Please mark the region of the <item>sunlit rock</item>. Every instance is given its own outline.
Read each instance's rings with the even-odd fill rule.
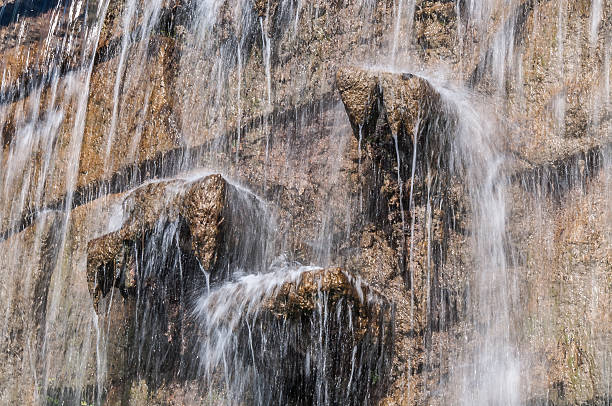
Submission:
[[[336,83],[354,131],[358,137],[361,130],[365,136],[371,136],[377,131],[383,131],[376,127],[380,115],[393,136],[407,135],[412,138],[421,120],[424,124],[439,108],[439,95],[424,78],[408,73],[395,73],[350,67],[337,70]]]
[[[49,312],[54,312],[50,309],[48,296],[53,273],[57,264],[60,237],[59,228],[61,220],[56,213],[48,213],[43,216],[31,227],[0,243],[0,276],[3,282],[0,288],[0,303],[3,309],[3,327],[0,339],[0,403],[8,398],[18,404],[34,404],[34,394],[36,379],[28,372],[32,369],[45,363],[45,354],[39,350],[47,337],[45,327],[49,322]],[[21,267],[25,267],[29,273],[21,272]],[[28,359],[30,363],[24,364],[23,359]]]
[[[121,289],[124,293],[135,285],[135,245],[146,244],[148,236],[155,233],[160,226],[160,219],[165,224],[176,223],[176,227],[185,229],[178,231],[184,249],[190,250],[203,268],[208,270],[215,265],[220,237],[220,226],[223,220],[223,212],[225,205],[225,182],[220,175],[212,175],[187,187],[173,195],[165,193],[169,185],[165,182],[157,182],[138,189],[128,196],[124,203],[126,210],[122,228],[116,231],[88,242],[88,266],[87,271],[89,288],[96,307],[101,295],[106,295],[113,286]],[[175,182],[178,189],[182,182]]]
[[[336,75],[336,84],[341,96],[353,128],[363,127],[370,122],[376,108],[380,97],[377,77],[375,72],[349,67],[339,69]]]
[[[375,404],[374,387],[383,382],[384,404],[557,405],[610,403],[611,374],[610,193],[610,1],[478,0],[361,1],[191,0],[0,1],[0,132],[3,150],[0,164],[3,283],[0,289],[5,324],[0,324],[0,404],[223,404],[339,404]],[[223,212],[215,224],[216,203],[183,179],[167,180],[199,167],[224,171],[262,195],[241,194],[226,180]],[[393,352],[378,345],[377,305],[364,305],[352,274],[360,276],[397,306]],[[223,324],[195,343],[205,324],[189,320],[198,297],[236,304],[218,314],[237,324],[225,334]],[[197,351],[214,335],[226,338],[239,367],[207,375],[200,363],[228,353]],[[303,271],[300,282],[288,273],[277,279],[268,265],[277,258],[324,266],[341,265],[344,271]],[[90,247],[96,313],[86,284],[87,241]],[[278,226],[262,227],[271,216],[256,199],[267,200],[278,209]],[[428,80],[398,72],[415,65]],[[203,396],[202,384],[209,378],[221,384]],[[388,68],[341,68],[353,64]]]
[[[94,307],[98,315],[107,346],[105,357],[108,367],[104,381],[104,392],[112,405],[129,395],[132,381],[138,377],[154,388],[166,382],[182,381],[195,376],[197,359],[192,357],[197,335],[197,327],[189,316],[193,296],[207,285],[206,274],[210,275],[223,245],[221,241],[223,219],[225,215],[231,214],[226,201],[228,183],[219,175],[209,175],[195,180],[181,179],[151,182],[124,195],[120,217],[112,220],[118,223],[118,229],[89,242],[87,248],[87,280]]]

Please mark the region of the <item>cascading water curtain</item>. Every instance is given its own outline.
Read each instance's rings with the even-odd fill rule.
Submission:
[[[451,404],[471,405],[610,404],[612,380],[610,253],[612,163],[610,97],[612,1],[606,0],[63,0],[0,0],[0,404],[67,405],[187,404],[304,405]]]

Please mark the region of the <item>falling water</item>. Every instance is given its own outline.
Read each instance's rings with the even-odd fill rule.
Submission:
[[[204,329],[202,333],[205,338],[200,349],[201,367],[209,387],[208,399],[232,403],[248,398],[253,405],[303,403],[320,405],[331,404],[369,404],[372,388],[367,371],[370,366],[378,373],[383,373],[375,365],[380,363],[385,341],[372,342],[359,338],[362,320],[350,302],[333,302],[333,291],[326,284],[327,272],[313,267],[299,267],[278,263],[268,273],[246,275],[200,298],[197,304],[196,313]],[[313,288],[319,298],[313,303],[306,304],[307,309],[300,309],[301,305],[286,299],[287,294],[304,295],[300,291],[302,285],[306,291]],[[364,305],[377,306],[378,298],[361,286],[361,281],[352,281],[356,290],[356,299]],[[330,352],[336,342],[351,348],[346,357],[331,356]],[[295,311],[305,312],[297,326],[292,319]],[[283,366],[282,371],[276,369],[280,362]],[[378,328],[386,327],[382,323]]]
[[[48,227],[45,220],[36,222],[37,233],[33,239],[34,247],[40,247],[42,261],[48,261],[41,264],[45,282],[50,284],[48,297],[42,296],[36,300],[42,300],[38,312],[43,324],[37,327],[26,327],[35,331],[39,329],[42,342],[36,343],[40,338],[33,338],[29,366],[23,373],[28,376],[27,369],[31,369],[36,389],[32,401],[43,402],[50,383],[55,377],[65,373],[64,377],[70,380],[82,380],[84,361],[89,353],[89,342],[86,331],[82,331],[83,342],[81,346],[66,350],[65,356],[79,358],[72,361],[73,371],[65,371],[54,362],[62,362],[54,355],[56,334],[66,338],[67,333],[60,330],[65,327],[58,321],[62,316],[58,311],[65,289],[59,276],[50,278],[57,265],[60,269],[64,264],[58,258],[64,257],[67,249],[67,237],[75,178],[77,171],[84,126],[88,91],[94,60],[94,56],[108,2],[100,3],[89,30],[72,29],[66,33],[59,47],[56,42],[60,26],[82,24],[87,18],[87,13],[77,19],[82,2],[71,5],[67,19],[58,24],[66,15],[61,13],[59,7],[53,11],[52,23],[45,43],[45,52],[53,53],[72,52],[75,46],[80,46],[81,59],[77,62],[81,68],[62,78],[58,67],[51,65],[45,78],[52,95],[44,100],[42,88],[34,88],[28,112],[30,123],[19,127],[9,149],[14,156],[6,162],[2,194],[7,200],[17,187],[21,189],[21,203],[8,205],[13,212],[5,212],[1,220],[4,228],[19,219],[19,213],[32,203],[29,194],[32,187],[36,191],[35,204],[43,204],[43,188],[57,181],[68,186],[65,204],[60,209],[59,218]],[[72,129],[65,151],[60,151],[57,140],[60,135],[58,120],[63,121],[69,113]],[[23,159],[34,161],[36,156],[42,156],[43,170],[37,174],[29,172],[30,165],[24,165]],[[59,180],[56,176],[55,168],[60,152],[69,164]],[[33,184],[14,184],[23,180],[32,181]],[[77,332],[83,327],[75,319]],[[41,364],[42,374],[35,374]],[[3,396],[13,397],[10,393],[4,392]],[[17,391],[22,382],[17,380]],[[5,323],[4,328],[8,328],[11,324]],[[80,352],[81,356],[75,356],[75,352]],[[18,244],[12,248],[18,250]]]
[[[444,111],[451,118],[443,136],[448,137],[451,145],[450,169],[459,175],[466,187],[472,213],[471,237],[473,249],[474,279],[472,306],[469,310],[474,320],[478,320],[474,340],[468,347],[465,359],[458,360],[454,375],[461,380],[461,403],[468,405],[481,405],[498,404],[519,405],[519,378],[520,368],[511,335],[511,308],[515,295],[507,268],[505,247],[506,233],[506,189],[507,181],[502,171],[504,156],[500,153],[496,136],[498,128],[491,113],[474,101],[474,97],[464,90],[430,79],[431,83],[441,95]]]
[[[360,178],[362,175],[362,154],[363,132],[363,128],[360,124],[359,128],[358,151],[358,171]],[[360,191],[359,202],[360,212],[363,212],[363,188],[360,184]]]
[[[609,402],[612,357],[606,327],[609,234],[597,240],[599,219],[610,221],[610,40],[605,35],[611,6],[602,0],[587,3],[501,0],[356,2],[178,0],[0,1],[0,82],[0,219],[1,245],[0,404],[110,404],[179,402],[198,404],[416,404],[514,405],[546,402]],[[369,65],[386,61],[385,73],[402,76],[417,71],[439,97],[431,117],[420,117],[412,133],[386,134],[388,114],[378,87],[365,106],[377,120],[353,126],[342,106],[334,76],[339,67]],[[590,220],[583,226],[556,215],[573,204]],[[401,101],[403,111],[423,107],[424,95]],[[188,199],[212,178],[219,188]],[[573,325],[564,318],[578,307],[586,316]]]
[[[416,4],[416,0],[399,0],[396,5],[394,26],[391,53],[391,63],[396,64],[398,60],[398,49],[402,44],[402,42],[407,42],[412,34],[413,21]]]
[[[399,0],[398,4],[397,5],[396,18],[394,30],[394,35],[391,56],[392,58],[393,63],[395,60],[397,49],[399,39],[399,35],[400,23],[402,14],[402,10],[404,1],[403,0]]]
[[[594,0],[591,4],[591,13],[590,30],[589,35],[590,33],[589,39],[592,45],[597,39],[598,32],[602,17],[602,0]]]
[[[105,159],[110,159],[111,148],[117,124],[117,117],[119,106],[119,95],[120,89],[123,79],[126,59],[129,48],[131,36],[132,22],[136,8],[136,0],[128,0],[128,2],[122,16],[122,29],[123,33],[121,44],[121,48],[113,92],[113,110],[111,114],[111,122],[109,132],[107,138],[106,152]]]

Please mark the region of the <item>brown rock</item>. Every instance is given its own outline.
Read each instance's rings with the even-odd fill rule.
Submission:
[[[225,203],[225,197],[226,187],[225,182],[220,175],[213,175],[196,184],[186,193],[181,210],[183,217],[186,218],[192,235],[192,247],[202,266],[206,269],[210,269],[216,261],[217,246],[219,241],[220,229],[223,220],[221,213]]]
[[[334,404],[359,404],[364,399],[370,399],[374,405],[387,385],[391,364],[383,361],[393,353],[394,325],[395,309],[388,300],[360,280],[340,268],[304,271],[296,280],[288,281],[264,294],[268,296],[255,308],[245,308],[241,327],[235,331],[239,341],[248,339],[258,349],[258,343],[264,343],[266,350],[241,354],[247,364],[254,363],[258,371],[258,380],[275,383],[268,386],[280,396],[284,396],[289,404],[297,404],[298,400],[308,404],[316,403],[313,397],[315,383],[310,377],[324,375],[338,383],[324,396]],[[297,383],[302,389],[301,393],[284,394]],[[283,374],[278,374],[278,365],[284,365]],[[358,371],[355,367],[354,359],[360,359]]]
[[[136,275],[130,275],[131,270],[129,266],[125,269],[126,262],[130,261],[131,252],[129,247],[144,238],[160,220],[169,222],[183,219],[188,226],[190,234],[188,240],[196,258],[205,269],[210,269],[216,262],[218,244],[221,234],[222,216],[225,205],[225,182],[220,175],[211,175],[188,186],[176,195],[170,194],[165,190],[169,186],[180,186],[181,181],[156,182],[137,189],[126,198],[124,205],[126,219],[121,229],[90,241],[87,252],[87,279],[90,292],[94,299],[96,309],[101,296],[105,296],[112,287],[126,289],[135,284]]]
[[[366,136],[371,135],[379,115],[384,112],[384,117],[392,135],[407,134],[413,134],[418,119],[426,120],[432,111],[439,111],[439,95],[425,79],[408,73],[395,73],[366,70],[352,67],[339,69],[336,76],[336,83],[349,118],[355,132],[358,136],[360,131],[365,131]]]
[[[387,119],[393,134],[399,134],[402,132],[413,135],[414,129],[419,118],[426,119],[433,112],[439,113],[439,96],[437,93],[425,79],[411,74],[400,74],[382,73],[379,80],[382,89],[383,101],[387,115]]]
[[[253,0],[254,7],[260,17],[265,17],[263,16],[269,15],[273,16],[277,6],[278,6],[278,0]]]
[[[337,70],[336,79],[336,84],[350,120],[353,127],[364,126],[372,114],[374,104],[380,99],[378,84],[378,78],[374,72],[352,67],[343,67]]]
[[[325,294],[334,307],[341,299],[349,302],[357,310],[353,322],[357,336],[362,337],[370,326],[377,321],[372,315],[385,310],[389,311],[390,303],[383,296],[376,292],[366,284],[355,278],[340,268],[333,268],[324,270],[317,270],[304,273],[297,282],[287,282],[282,285],[275,296],[269,299],[264,306],[277,317],[290,318],[298,318],[305,315],[309,315],[315,310],[318,297]],[[389,313],[384,317],[392,317]]]

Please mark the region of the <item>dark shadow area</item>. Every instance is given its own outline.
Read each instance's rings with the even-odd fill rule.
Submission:
[[[44,406],[58,406],[81,405],[91,405],[95,404],[97,397],[97,388],[93,385],[88,385],[84,388],[78,388],[78,389],[66,387],[51,387],[47,389],[46,396],[41,402]]]
[[[66,5],[70,4],[71,0],[17,0],[0,7],[0,29],[14,23],[19,19],[37,17],[48,12],[62,3]]]
[[[322,293],[315,301],[319,300],[324,311],[279,313],[276,309],[260,311],[254,319],[244,321],[237,333],[237,346],[241,367],[231,373],[251,371],[253,379],[246,391],[252,405],[362,405],[377,404],[388,388],[394,338],[393,325],[395,316],[393,307],[387,303],[369,307],[356,302],[348,295],[339,300],[331,291],[328,295]],[[291,299],[286,300],[275,298],[272,303],[282,309],[291,308]],[[346,321],[354,318],[361,327],[355,329]]]
[[[571,189],[578,187],[585,189],[591,180],[597,176],[604,168],[604,157],[607,149],[612,148],[612,142],[577,152],[547,164],[539,165],[527,170],[515,173],[511,178],[511,182],[519,184],[522,188],[535,196],[539,196],[551,199],[555,203],[561,203]]]
[[[160,222],[154,229],[146,230],[136,239],[123,241],[123,247],[116,257],[99,267],[96,277],[96,284],[106,298],[102,308],[109,326],[108,339],[109,386],[104,396],[113,401],[126,405],[131,396],[130,391],[133,382],[144,380],[152,391],[165,383],[180,382],[195,378],[198,363],[196,346],[198,329],[191,317],[191,306],[197,294],[206,283],[191,246],[191,234],[185,221],[181,219],[173,222]],[[111,295],[112,288],[118,289]]]

